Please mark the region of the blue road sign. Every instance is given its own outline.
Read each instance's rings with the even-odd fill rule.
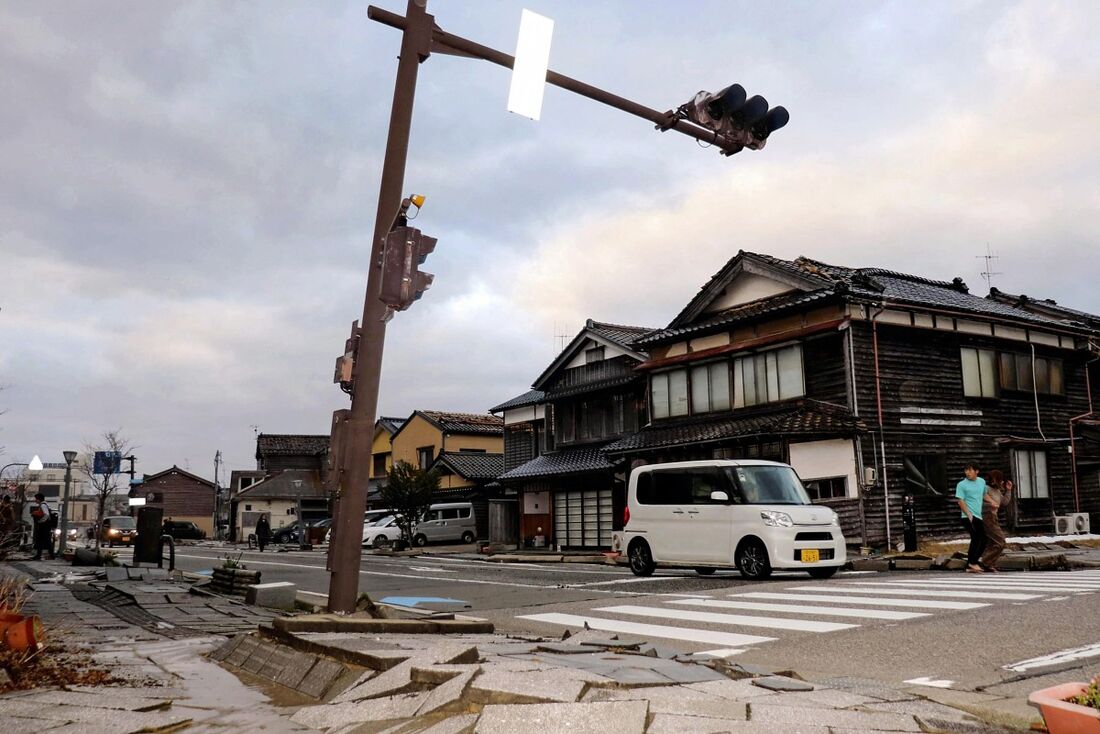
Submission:
[[[121,467],[122,453],[113,451],[97,451],[94,455],[94,473],[103,475],[120,473]]]

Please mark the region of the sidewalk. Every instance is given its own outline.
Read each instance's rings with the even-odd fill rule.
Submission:
[[[873,681],[854,679],[802,682],[794,671],[764,671],[706,654],[686,655],[640,639],[608,639],[605,633],[583,631],[564,640],[511,637],[492,633],[426,634],[346,631],[358,627],[427,628],[319,614],[284,618],[234,602],[206,606],[202,616],[225,615],[227,628],[241,621],[240,613],[264,616],[256,632],[225,637],[164,620],[156,595],[172,596],[167,585],[149,597],[133,593],[130,605],[144,614],[139,625],[80,598],[86,582],[71,587],[39,581],[28,610],[40,614],[51,629],[53,646],[87,650],[69,664],[98,666],[110,672],[110,684],[20,691],[0,695],[4,734],[38,731],[124,734],[165,729],[208,732],[313,732],[386,734],[548,734],[565,731],[611,734],[673,734],[677,732],[804,732],[808,734],[871,732],[1009,732],[961,710],[977,703],[1008,700],[1001,696],[921,689],[894,690]],[[59,562],[21,564],[39,576],[66,570]],[[100,582],[107,589],[136,585],[165,584],[156,580],[129,579],[125,582]]]

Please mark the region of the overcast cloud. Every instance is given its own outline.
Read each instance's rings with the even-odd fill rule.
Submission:
[[[1096,232],[1100,230],[1100,6],[1093,2],[783,3],[528,2],[526,6],[556,19],[551,65],[557,70],[662,110],[735,81],[791,110],[791,123],[762,150],[727,158],[630,116],[550,87],[538,124],[506,113],[508,72],[485,62],[437,55],[422,65],[405,190],[429,196],[417,225],[440,240],[426,267],[438,277],[423,301],[390,322],[380,403],[383,414],[403,416],[418,408],[480,412],[525,390],[586,318],[646,326],[663,326],[737,249],[907,271],[945,280],[960,275],[980,294],[986,244],[999,254],[994,285],[1098,313]],[[360,310],[400,33],[366,19],[366,4],[285,2],[27,2],[0,0],[0,364],[0,465],[39,454],[48,462],[116,427],[138,446],[139,470],[154,472],[176,463],[209,478],[218,448],[232,469],[253,464],[253,425],[266,432],[326,433],[332,411],[348,403],[331,381],[332,363]],[[523,2],[430,2],[444,29],[510,52]],[[384,7],[403,13],[404,3],[379,0]]]

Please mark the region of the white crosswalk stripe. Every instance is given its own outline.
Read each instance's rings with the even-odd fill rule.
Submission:
[[[1074,598],[1066,595],[1100,591],[1100,571],[1083,572],[1039,572],[978,576],[942,574],[903,578],[892,575],[841,577],[808,585],[784,582],[783,578],[775,578],[768,591],[750,591],[751,586],[732,586],[728,590],[710,589],[711,595],[654,595],[655,603],[599,606],[581,614],[553,612],[518,616],[524,620],[563,627],[580,627],[653,639],[681,641],[721,647],[732,654],[748,646],[775,641],[778,637],[747,634],[741,630],[778,635],[808,633],[856,632],[863,626],[884,623],[904,623],[938,614],[976,610],[999,604],[1025,604]],[[659,619],[663,624],[637,622],[636,617]],[[863,622],[826,621],[821,618],[846,618]]]

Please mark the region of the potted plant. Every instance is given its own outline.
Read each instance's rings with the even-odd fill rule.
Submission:
[[[1074,682],[1059,685],[1033,692],[1029,697],[1029,704],[1040,710],[1050,734],[1100,734],[1100,674],[1087,683]]]

